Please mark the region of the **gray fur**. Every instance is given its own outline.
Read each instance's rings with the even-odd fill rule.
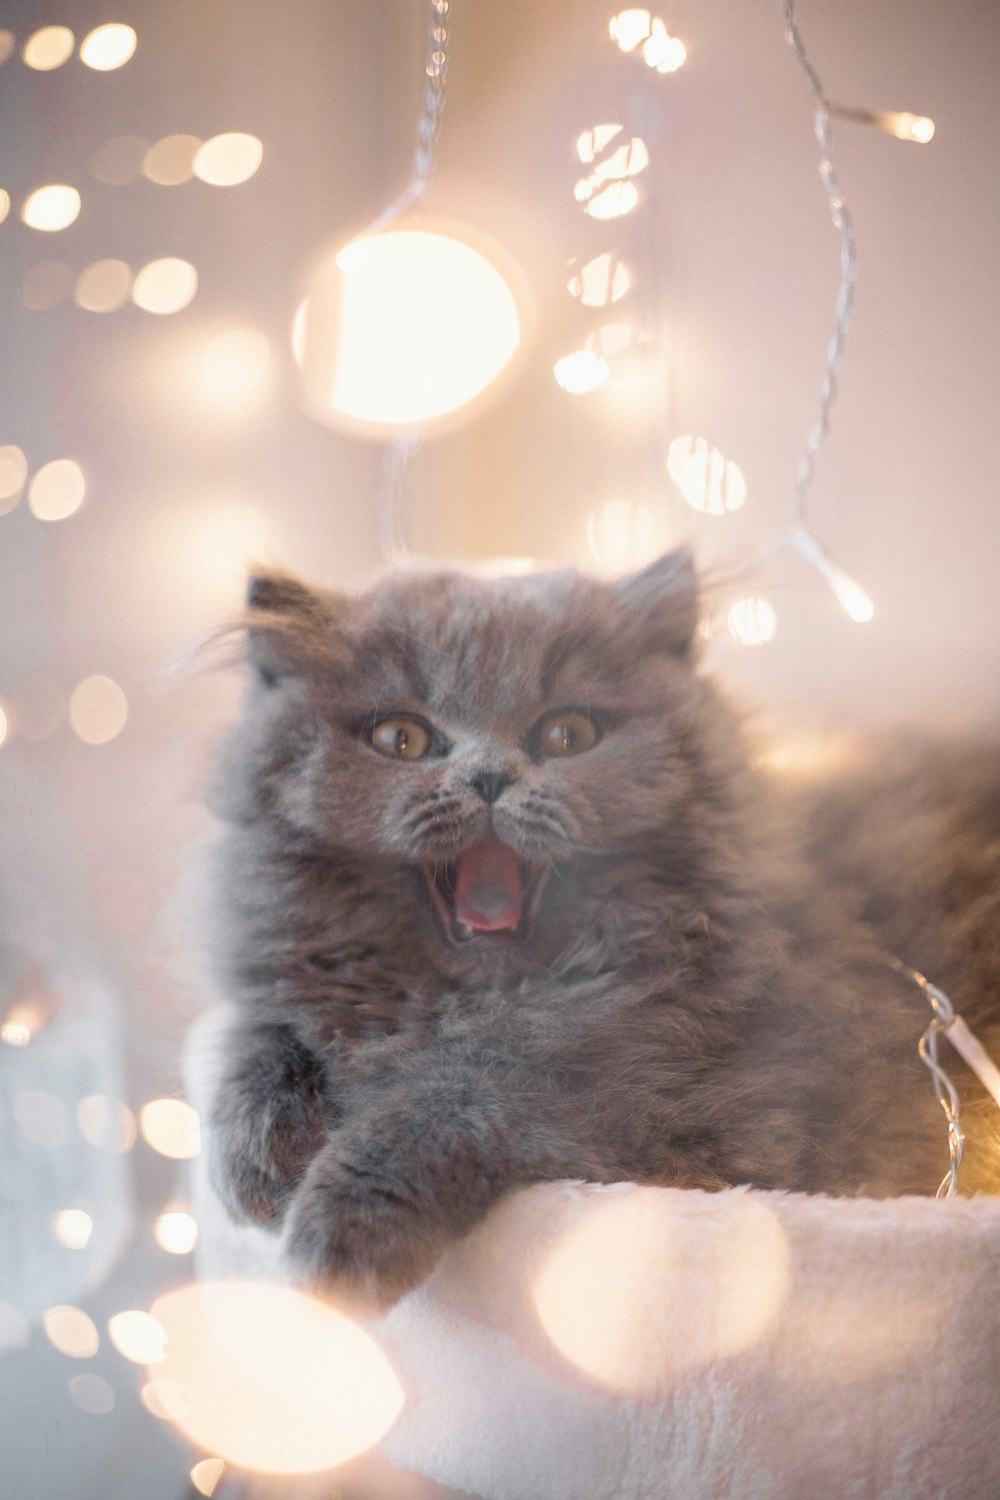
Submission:
[[[678,553],[613,587],[572,573],[481,582],[454,574],[396,576],[351,602],[272,573],[252,581],[245,621],[250,681],[242,717],[226,739],[208,799],[220,822],[212,853],[211,957],[221,990],[240,1004],[214,1120],[214,1178],[233,1214],[278,1226],[302,1275],[364,1305],[385,1305],[426,1275],[442,1252],[514,1185],[566,1177],[712,1186],[734,1183],[836,1193],[933,1191],[946,1163],[944,1124],[916,1052],[926,1002],[885,966],[886,946],[960,991],[974,951],[975,984],[961,995],[983,1025],[1000,973],[1000,797],[989,779],[995,845],[956,830],[948,858],[983,845],[961,897],[885,812],[890,877],[916,906],[907,915],[887,890],[861,787],[852,804],[831,794],[809,824],[750,770],[737,718],[692,660],[698,601],[689,559]],[[525,858],[550,864],[532,934],[452,945],[437,921],[419,863],[451,859],[492,829]],[[419,714],[448,737],[448,754],[408,763],[376,755],[360,731],[367,715],[386,709]],[[527,733],[545,709],[589,706],[607,725],[596,747],[570,759],[534,760]],[[485,772],[510,779],[491,805],[472,786]]]

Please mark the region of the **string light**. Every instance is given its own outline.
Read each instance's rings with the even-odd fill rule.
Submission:
[[[683,42],[668,33],[665,24],[661,19],[652,17],[648,10],[633,8],[618,13],[609,22],[609,34],[623,53],[634,53],[638,48],[645,63],[660,73],[673,73],[686,61],[687,52]]]
[[[59,232],[71,225],[79,215],[81,204],[80,194],[76,188],[66,184],[48,184],[33,191],[24,203],[21,213],[22,220],[27,226],[43,232]]]
[[[109,258],[92,263],[81,272],[74,286],[73,301],[82,309],[97,313],[117,311],[129,301],[132,283],[132,272],[127,263],[117,259]]]
[[[198,1226],[192,1214],[184,1208],[169,1208],[159,1215],[156,1221],[154,1233],[157,1244],[168,1253],[176,1255],[185,1255],[190,1253],[194,1248],[198,1238]]]
[[[66,1209],[58,1212],[53,1222],[53,1232],[57,1240],[67,1248],[76,1249],[85,1248],[89,1242],[93,1231],[93,1220],[89,1214],[80,1209]]]
[[[125,693],[117,683],[107,676],[96,674],[83,679],[74,689],[69,700],[69,718],[71,727],[78,738],[88,745],[98,746],[107,743],[121,732],[128,719],[128,703]]]
[[[140,1109],[139,1127],[144,1138],[153,1150],[171,1159],[186,1160],[196,1157],[200,1151],[200,1133],[198,1116],[190,1104],[178,1099],[161,1098],[149,1102]]]
[[[871,126],[902,140],[923,144],[928,144],[935,135],[935,123],[932,118],[903,111],[872,110],[829,103],[830,114],[842,119]]]
[[[3,29],[0,32],[0,67],[13,55],[16,43],[14,36],[9,30]]]
[[[193,173],[203,182],[215,186],[235,186],[246,181],[256,173],[263,159],[263,145],[256,136],[238,132],[229,132],[213,137],[200,146],[193,159]]]
[[[141,159],[141,173],[147,180],[161,186],[175,186],[190,181],[195,173],[195,159],[203,144],[199,137],[184,133],[165,136],[148,147]]]
[[[134,1309],[123,1311],[114,1315],[108,1320],[108,1332],[115,1349],[131,1362],[148,1366],[161,1363],[166,1359],[166,1330],[150,1312]]]
[[[752,596],[736,600],[727,612],[727,626],[732,637],[744,645],[752,646],[766,643],[774,637],[777,627],[777,617],[773,608],[767,600],[761,597]]]
[[[22,58],[26,66],[37,71],[50,71],[62,66],[73,53],[75,42],[74,32],[66,26],[52,25],[40,29],[29,36],[25,43],[22,53]]]
[[[203,1496],[212,1497],[225,1468],[224,1460],[217,1458],[207,1458],[195,1463],[190,1471],[190,1477],[193,1487]]]
[[[84,39],[80,47],[80,59],[89,68],[101,72],[116,70],[128,62],[135,53],[137,45],[137,34],[131,26],[121,23],[106,23],[92,30]]]
[[[679,487],[686,502],[694,509],[710,515],[726,515],[743,507],[747,494],[747,483],[741,469],[702,437],[684,436],[673,440],[669,446],[667,462],[668,471]]]
[[[73,459],[56,459],[47,463],[37,470],[31,480],[28,491],[28,501],[31,512],[37,519],[47,522],[63,520],[74,514],[83,503],[86,493],[86,482],[81,466]]]
[[[610,252],[605,252],[588,261],[573,275],[567,285],[568,293],[587,307],[603,307],[621,300],[627,293],[631,284],[631,274],[626,264]]]
[[[0,450],[0,516],[16,507],[27,478],[28,470],[28,462],[23,450],[15,445],[1,445]]]
[[[198,276],[195,267],[184,259],[167,257],[148,263],[136,274],[132,289],[132,300],[136,306],[156,315],[170,315],[184,310],[192,301],[198,289]]]
[[[89,1358],[96,1354],[100,1346],[100,1337],[94,1323],[83,1310],[71,1305],[61,1304],[47,1309],[43,1315],[42,1324],[44,1331],[52,1344],[61,1353],[72,1358]]]

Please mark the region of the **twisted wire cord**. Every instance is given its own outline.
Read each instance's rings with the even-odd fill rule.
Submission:
[[[831,121],[831,106],[820,79],[807,54],[796,18],[794,0],[779,0],[784,15],[786,40],[798,62],[808,90],[815,100],[814,129],[820,152],[819,171],[833,224],[840,234],[840,261],[841,279],[835,306],[835,328],[827,346],[825,372],[821,383],[819,415],[809,432],[795,475],[795,492],[789,519],[789,541],[806,528],[808,496],[814,474],[817,455],[829,430],[848,330],[852,321],[857,273],[857,250],[852,217],[840,189],[835,165]]]
[[[936,1192],[937,1198],[950,1198],[957,1193],[958,1173],[964,1157],[965,1137],[960,1121],[960,1106],[958,1093],[940,1061],[938,1044],[941,1034],[959,1022],[948,996],[918,971],[896,959],[889,959],[890,967],[909,978],[921,987],[933,1011],[932,1020],[918,1042],[918,1052],[921,1060],[931,1073],[936,1098],[946,1118],[949,1156],[949,1167]]]

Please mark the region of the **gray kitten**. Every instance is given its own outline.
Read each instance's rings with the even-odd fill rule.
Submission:
[[[454,574],[394,576],[353,600],[271,573],[251,580],[245,624],[250,683],[242,716],[224,744],[209,801],[221,824],[212,851],[211,953],[220,990],[238,1004],[213,1120],[214,1180],[232,1214],[282,1228],[300,1274],[364,1306],[386,1305],[417,1283],[509,1188],[555,1178],[872,1193],[933,1191],[947,1163],[944,1122],[915,1049],[930,1013],[917,988],[887,968],[887,951],[930,970],[982,1024],[1000,973],[1000,805],[994,780],[982,783],[995,843],[959,892],[948,892],[943,843],[954,834],[953,864],[972,846],[943,802],[935,805],[936,862],[921,864],[915,820],[880,814],[877,840],[860,799],[831,798],[814,813],[827,871],[792,816],[750,768],[735,715],[693,661],[698,595],[688,555],[678,552],[613,585],[571,573],[482,581]],[[975,950],[978,969],[964,989],[957,954]]]

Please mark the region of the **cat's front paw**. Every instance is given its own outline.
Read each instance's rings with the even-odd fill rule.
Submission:
[[[429,1275],[446,1247],[449,1237],[428,1203],[399,1179],[352,1160],[334,1136],[311,1163],[290,1207],[285,1234],[285,1250],[299,1280],[326,1293],[347,1309],[367,1315],[384,1311]]]

